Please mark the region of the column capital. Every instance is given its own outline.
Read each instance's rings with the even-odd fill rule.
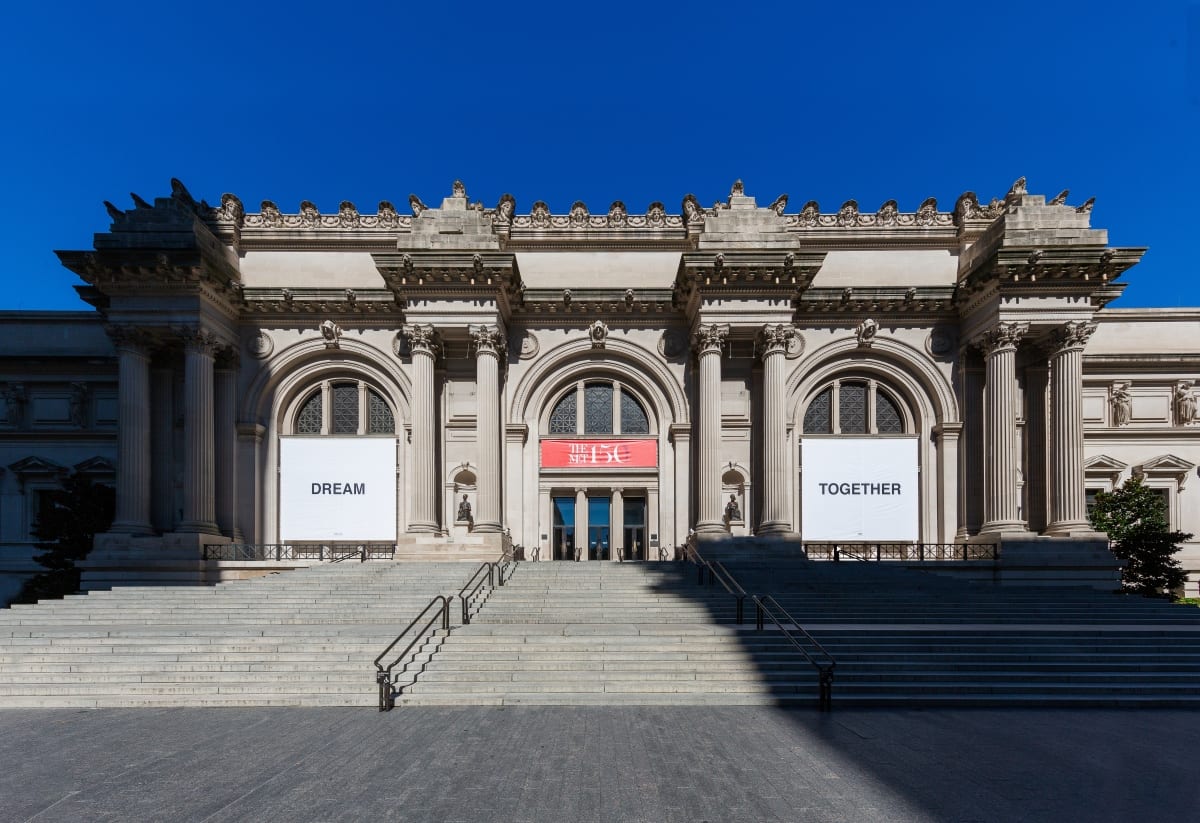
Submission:
[[[420,353],[435,357],[440,349],[440,341],[438,333],[434,326],[430,324],[406,324],[401,328],[401,333],[409,342],[411,350],[414,354]]]
[[[148,351],[155,341],[155,335],[149,329],[131,325],[109,324],[105,326],[105,331],[112,341],[118,352],[127,352],[136,354],[147,355]]]
[[[506,349],[507,342],[500,328],[496,325],[478,324],[468,325],[468,332],[475,346],[476,356],[487,354],[493,355],[498,358],[502,356]]]
[[[172,329],[176,337],[182,341],[187,352],[198,353],[210,357],[215,357],[220,344],[215,334],[210,330],[202,326],[179,326]]]
[[[1005,351],[1015,351],[1020,341],[1029,331],[1030,326],[1029,322],[1000,322],[973,338],[972,344],[980,348],[986,357]]]
[[[1052,330],[1047,341],[1047,350],[1049,354],[1054,355],[1071,350],[1082,351],[1091,335],[1096,331],[1098,325],[1094,322],[1078,320],[1068,322]]]
[[[766,324],[758,331],[757,340],[760,350],[760,357],[765,360],[769,356],[780,354],[786,354],[791,340],[795,338],[797,333],[795,328],[789,324]]]
[[[697,326],[693,336],[693,343],[698,355],[702,355],[714,352],[719,353],[730,332],[730,324],[718,324],[702,323]]]

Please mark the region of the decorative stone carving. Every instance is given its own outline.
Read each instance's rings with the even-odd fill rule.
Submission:
[[[618,200],[612,203],[608,212],[607,219],[607,223],[610,228],[622,228],[626,226],[627,222],[627,213],[626,208],[623,202]]]
[[[632,306],[635,299],[635,294],[633,288],[627,288],[624,293],[624,301],[627,306]]]
[[[595,320],[588,328],[588,335],[593,348],[604,348],[609,334],[609,327],[601,320]]]
[[[659,340],[658,345],[659,354],[667,358],[675,358],[680,356],[686,352],[688,341],[686,333],[679,329],[669,329],[664,331]]]
[[[946,357],[954,353],[957,346],[957,336],[952,328],[939,326],[934,328],[930,333],[925,342],[926,351],[932,356],[939,358]]]
[[[84,428],[87,422],[86,417],[87,400],[90,392],[88,384],[84,382],[71,382],[71,394],[69,400],[69,414],[72,424],[80,428]]]
[[[349,201],[342,201],[339,206],[338,219],[339,225],[343,228],[357,228],[360,224],[360,218],[359,213],[353,203]]]
[[[451,196],[454,198],[463,199],[467,199],[467,194],[464,183],[460,180],[454,180],[452,184],[452,192]]]
[[[463,494],[462,499],[458,506],[456,518],[456,522],[462,522],[473,523],[473,519],[472,507],[467,494]]]
[[[820,210],[818,202],[814,200],[809,200],[802,208],[798,216],[798,225],[805,227],[815,227],[819,224]]]
[[[937,200],[933,197],[928,197],[920,206],[915,214],[914,219],[915,224],[921,226],[933,226],[937,221]]]
[[[785,193],[780,195],[767,207],[778,216],[783,217],[788,201],[788,194]]]
[[[760,350],[760,355],[764,358],[771,354],[780,353],[786,353],[790,340],[795,337],[796,331],[794,327],[788,324],[766,324],[758,331],[758,343]]]
[[[319,329],[324,340],[326,349],[336,349],[340,348],[340,338],[343,333],[342,328],[331,320],[327,319],[320,324]]]
[[[270,356],[274,347],[273,341],[269,334],[264,330],[260,330],[249,339],[246,346],[247,350],[252,357],[262,360]]]
[[[740,522],[744,519],[737,500],[737,493],[731,493],[729,502],[725,505],[725,518],[727,523]]]
[[[799,358],[803,354],[805,347],[805,342],[803,337],[798,331],[787,340],[787,349],[785,355],[787,359],[792,360]]]
[[[586,205],[581,201],[576,201],[572,206],[568,216],[568,224],[573,229],[586,228],[588,224],[588,220],[589,214]]]
[[[1119,427],[1130,423],[1132,415],[1132,400],[1129,390],[1130,382],[1115,381],[1112,385],[1110,391],[1110,402],[1112,417],[1112,426]]]
[[[427,210],[429,209],[416,194],[410,194],[408,200],[414,217],[417,217]]]
[[[563,289],[562,296],[563,302],[565,307],[570,307],[572,300],[572,294],[570,289]]]
[[[494,353],[499,357],[505,352],[507,343],[498,327],[491,325],[481,325],[470,325],[467,330],[475,346],[476,355],[483,353]]]
[[[964,220],[992,220],[1003,214],[1007,208],[1004,201],[994,199],[986,206],[981,206],[974,192],[968,191],[961,194],[956,203],[954,215],[954,222],[960,226]]]
[[[866,318],[855,327],[855,334],[859,348],[870,348],[875,341],[876,336],[878,332],[878,325],[876,321],[870,318]]]
[[[646,226],[653,228],[660,228],[666,226],[666,216],[664,203],[657,201],[651,203],[647,210],[646,219]]]
[[[683,216],[685,223],[689,223],[702,222],[704,217],[704,209],[698,202],[695,196],[689,193],[683,198],[682,205]]]
[[[737,179],[732,185],[730,193],[730,197],[741,197],[745,196],[744,185],[742,179]]]
[[[1069,189],[1064,189],[1057,195],[1048,202],[1048,205],[1055,206],[1059,206],[1066,205],[1066,200],[1069,195]]]
[[[1082,349],[1097,327],[1097,323],[1085,321],[1070,321],[1053,330],[1050,335],[1049,342],[1051,351],[1056,352],[1071,349]]]
[[[260,206],[260,215],[263,227],[273,228],[282,226],[283,222],[281,213],[277,206],[273,201],[267,200],[263,200]]]
[[[512,224],[516,206],[515,198],[510,193],[505,193],[501,197],[497,205],[493,219],[494,224],[507,226]]]
[[[526,359],[531,358],[537,355],[540,349],[540,345],[536,336],[531,331],[526,331],[520,341],[519,352],[521,358]]]
[[[1173,393],[1176,422],[1178,426],[1186,426],[1195,423],[1197,419],[1197,402],[1193,388],[1195,382],[1191,380],[1181,380],[1176,382]]]
[[[214,210],[214,217],[218,222],[239,225],[243,223],[245,212],[242,202],[237,196],[231,193],[225,193],[221,195],[220,207]]]
[[[20,425],[23,415],[23,410],[27,399],[26,386],[22,383],[8,383],[0,393],[0,397],[5,401],[6,411],[5,423],[14,427]]]
[[[215,334],[210,330],[201,326],[181,326],[172,329],[176,336],[183,342],[185,350],[197,352],[209,356],[214,356],[220,344]]]
[[[316,228],[320,227],[321,221],[319,212],[316,207],[311,201],[306,200],[301,202],[300,207],[300,217],[302,225],[307,228]]]
[[[1086,214],[1092,211],[1096,197],[1090,197],[1085,202],[1075,209],[1076,213]]]
[[[531,213],[531,224],[536,228],[548,228],[551,223],[551,214],[548,205],[543,201],[538,201],[534,203]]]
[[[1016,349],[1020,341],[1029,330],[1029,322],[1000,322],[990,329],[982,333],[973,341],[983,352],[985,356],[990,356],[995,353],[1007,349]]]
[[[846,201],[840,208],[837,214],[836,225],[840,227],[850,227],[858,224],[859,208],[857,202],[852,199]]]
[[[1006,195],[1004,201],[1007,205],[1012,203],[1016,200],[1022,198],[1027,195],[1026,179],[1023,175],[1015,181]]]
[[[381,200],[378,205],[378,214],[377,218],[379,226],[385,228],[396,228],[399,224],[399,216],[393,204],[389,201],[385,200]]]
[[[428,324],[407,324],[400,331],[409,344],[409,351],[413,353],[421,352],[435,355],[440,347],[435,328]]]
[[[698,325],[694,337],[694,347],[699,355],[715,350],[719,352],[727,339],[730,329],[729,324],[710,324],[706,323]]]
[[[898,217],[899,213],[897,201],[893,199],[887,201],[881,206],[876,215],[876,225],[885,226],[895,226],[898,221]]]

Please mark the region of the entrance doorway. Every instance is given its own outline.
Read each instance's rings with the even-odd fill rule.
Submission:
[[[611,497],[588,495],[587,499],[588,511],[588,560],[610,560],[611,506]]]
[[[552,497],[553,521],[553,559],[558,560],[574,560],[578,559],[576,551],[575,530],[575,497]]]
[[[646,556],[646,498],[626,497],[623,501],[623,558],[627,560],[643,560]]]

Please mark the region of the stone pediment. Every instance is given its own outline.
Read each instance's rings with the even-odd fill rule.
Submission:
[[[107,458],[99,456],[89,458],[74,465],[73,469],[75,473],[90,475],[111,475],[115,474],[115,464]]]
[[[1175,480],[1182,489],[1187,479],[1196,468],[1196,465],[1175,455],[1168,454],[1154,458],[1135,467],[1135,473],[1148,476],[1164,477]]]
[[[1114,487],[1117,483],[1118,479],[1128,467],[1126,463],[1110,456],[1102,454],[1091,457],[1084,462],[1084,476],[1107,478]]]
[[[47,459],[36,456],[29,456],[9,465],[9,469],[15,474],[21,477],[34,476],[47,476],[63,474],[67,472],[66,467]]]

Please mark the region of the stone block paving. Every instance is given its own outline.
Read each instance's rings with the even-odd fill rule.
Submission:
[[[145,709],[0,711],[0,821],[327,821],[340,820],[580,822],[603,821],[1065,821],[1194,820],[1200,805],[1195,769],[1200,747],[1200,712],[1181,710],[844,710],[831,713],[758,707],[478,707],[398,709],[388,715],[362,709]]]

